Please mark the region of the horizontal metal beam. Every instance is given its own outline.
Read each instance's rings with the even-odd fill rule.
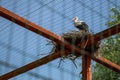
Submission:
[[[120,75],[120,65],[118,65],[113,62],[112,62],[109,60],[105,58],[101,57],[97,57],[90,55],[91,54],[85,51],[84,51],[80,50],[88,56],[92,58],[92,60],[97,61],[95,62],[99,63],[112,70],[119,73]]]
[[[91,36],[90,36],[88,41],[87,46],[92,43],[99,43],[97,42],[103,39],[107,38],[118,33],[120,33],[120,24],[117,24],[105,30]]]
[[[32,69],[40,66],[54,60],[60,57],[61,56],[61,52],[57,52],[53,54],[51,54],[45,57],[35,61],[24,66],[12,71],[0,76],[0,80],[6,80],[16,76],[23,73],[28,71]],[[107,67],[108,68],[113,70],[119,73],[120,73],[120,66],[102,57],[93,57],[91,56],[93,60],[94,60],[99,63]],[[82,50],[80,51],[86,54],[90,54],[89,53],[84,51],[85,50]],[[68,51],[64,52],[67,53],[67,52]]]
[[[22,27],[23,27],[33,32],[43,36],[46,38],[47,38],[56,42],[59,43],[63,44],[64,42],[64,45],[70,49],[71,49],[71,47],[68,43],[64,41],[65,40],[56,34],[48,30],[44,29],[44,28],[29,21],[21,17],[6,9],[2,7],[0,7],[0,16],[1,16],[19,25]],[[93,36],[90,36],[89,39],[88,44],[87,44],[88,46],[91,42],[95,41],[93,42],[97,42],[108,37],[116,34],[120,32],[120,24],[116,24],[118,25],[115,25],[110,28],[98,33]]]
[[[117,24],[105,30],[94,35],[94,41],[99,41],[103,39],[107,38],[118,33],[120,33],[120,24]]]
[[[74,48],[71,45],[64,41],[64,39],[63,39],[59,36],[39,26],[21,17],[19,17],[19,16],[4,8],[0,7],[0,16],[1,16],[9,20],[10,20],[15,23],[22,26],[23,27],[34,32],[43,36],[60,44],[64,44],[67,49],[70,50],[74,49],[76,53],[77,54],[86,54],[90,56],[89,53],[88,53],[83,50],[79,50],[79,49],[74,47]],[[58,53],[50,55],[47,56],[43,58],[33,62],[29,64],[17,69],[6,74],[1,76],[0,79],[3,78],[8,79],[12,77],[16,76],[32,69],[39,66],[49,62],[55,59],[60,57],[62,55],[59,52]],[[106,38],[119,32],[120,32],[120,24],[116,25],[112,27],[111,28],[99,33],[94,35],[95,36],[90,37],[87,45],[89,45],[91,42],[92,41],[96,42],[102,39]],[[102,59],[100,58],[96,58],[92,57],[92,60],[93,58],[96,62],[100,63],[109,68],[120,73],[120,66],[118,65],[112,65],[115,64],[111,62],[110,64],[109,61],[103,58]],[[114,32],[110,32],[110,30],[115,30]],[[65,54],[68,54],[66,51]]]
[[[39,66],[47,63],[60,57],[61,53],[60,55],[60,52],[55,52],[57,53],[52,54],[40,59],[26,65],[17,69],[7,73],[1,76],[0,75],[0,80],[6,80],[10,78],[14,77],[25,72],[30,70]]]
[[[19,25],[22,27],[23,27],[33,32],[41,35],[51,40],[59,42],[60,41],[61,43],[62,39],[62,38],[54,33],[47,30],[42,27],[35,24],[21,17],[6,9],[2,7],[0,7],[0,16],[1,16]]]
[[[38,79],[47,80],[52,80],[52,79],[42,75],[41,74],[30,71],[27,73],[27,75],[32,76]],[[0,59],[0,66],[4,66],[5,68],[9,68],[14,69],[18,68],[18,66],[11,64],[5,61],[1,61]],[[6,79],[1,79],[4,80]]]
[[[105,58],[101,57],[92,57],[93,60],[99,63],[112,70],[119,73],[120,75],[120,65],[118,65],[110,61]]]
[[[68,42],[64,41],[64,39],[60,36],[59,36],[56,34],[48,30],[46,30],[46,29],[42,27],[27,20],[23,18],[8,10],[2,7],[0,7],[0,16],[1,16],[19,25],[22,27],[23,27],[31,31],[40,35],[44,36],[44,37],[56,42],[57,43],[61,44],[62,46],[64,43],[65,48],[66,48],[72,51],[74,48],[76,52],[79,53],[80,53],[79,49],[77,49],[70,45]]]

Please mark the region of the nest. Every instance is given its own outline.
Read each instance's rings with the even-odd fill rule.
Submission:
[[[88,37],[93,35],[87,32],[77,31],[72,31],[70,32],[64,33],[60,36],[63,38],[72,45],[76,46],[76,47],[80,48],[79,44],[81,44],[86,41],[87,41]],[[97,50],[98,52],[99,46],[100,43],[97,44],[90,44],[89,46],[85,46],[84,49],[86,51],[90,53],[95,53]],[[65,50],[64,46],[61,45],[54,42],[52,42],[54,47],[53,48],[52,52],[59,51],[64,51]],[[70,52],[68,56],[70,57],[72,54],[72,58],[75,53],[73,52],[75,51],[71,52]],[[77,55],[76,57],[78,57]]]

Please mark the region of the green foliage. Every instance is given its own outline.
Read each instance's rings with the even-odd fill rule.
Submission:
[[[112,26],[116,24],[119,24],[120,22],[120,9],[112,8],[111,7],[111,12],[113,12],[113,15],[109,15],[110,19],[106,24],[108,26]]]
[[[118,35],[115,35],[111,37],[110,37],[102,42],[101,46],[101,50],[102,56],[115,63],[119,65],[120,65],[120,34],[116,34]],[[120,74],[118,74],[118,73],[111,70],[105,67],[98,63],[96,63],[95,67],[94,65],[93,80],[120,80]],[[111,8],[111,10],[113,14],[111,15],[110,16],[110,20],[105,24],[109,27],[112,26],[116,24],[119,24],[120,22],[120,10],[115,8]]]

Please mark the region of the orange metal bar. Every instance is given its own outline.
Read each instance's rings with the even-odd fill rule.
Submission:
[[[45,37],[58,43],[63,43],[66,45],[64,46],[69,45],[67,46],[70,50],[71,49],[70,46],[70,45],[66,44],[64,40],[65,39],[63,39],[59,36],[54,33],[47,30],[43,28],[42,27],[35,24],[21,17],[6,9],[2,7],[0,7],[0,16],[1,16],[19,25],[22,27],[23,27],[29,30]],[[115,25],[110,28],[98,33],[93,36],[90,37],[88,42],[86,46],[88,46],[92,41],[97,42],[110,36],[116,34],[120,32],[120,24],[116,24],[118,25]]]
[[[4,75],[0,76],[0,80],[6,80],[13,77],[25,72],[32,69],[44,64],[45,64],[57,58],[59,58],[60,54],[61,56],[60,52],[55,52],[57,53],[52,54],[40,59],[28,64],[29,65],[26,65],[17,69],[10,72]]]
[[[1,76],[0,75],[0,80],[6,80],[16,76],[23,73],[28,71],[32,69],[47,63],[60,57],[58,56],[61,56],[61,53],[60,52],[56,52],[56,53],[49,55],[41,59],[35,61],[24,66],[12,71]],[[114,63],[113,63],[110,61],[104,58],[100,57],[98,58],[92,57],[92,59],[101,64],[109,68],[110,69],[111,69],[119,73],[120,73],[120,66]],[[82,50],[80,51],[83,52],[83,53],[88,54],[88,53]],[[89,71],[89,75],[88,78],[91,76]],[[86,76],[88,74],[85,70]],[[87,64],[87,65],[91,65],[89,64],[91,63]],[[89,60],[88,58],[87,62]],[[87,68],[83,69],[84,70]],[[67,53],[66,51],[65,53]]]
[[[92,59],[101,64],[114,71],[118,72],[120,75],[120,65],[118,65],[110,61],[105,58],[101,57],[92,57]]]
[[[2,7],[0,7],[0,16],[1,16],[19,25],[33,32],[43,36],[46,38],[47,38],[56,42],[59,44],[63,45],[64,43],[65,48],[66,48],[72,51],[74,48],[76,52],[79,53],[80,53],[79,49],[75,49],[77,48],[71,46],[70,44],[65,41],[64,40],[61,36],[59,36],[52,32],[47,30],[42,27],[31,22],[21,17],[6,9]]]
[[[120,24],[117,24],[105,30],[94,35],[94,40],[97,41],[107,38],[118,33],[120,33]]]
[[[43,36],[60,44],[63,44],[64,42],[65,47],[67,47],[70,51],[70,49],[74,50],[73,49],[71,46],[71,45],[64,41],[64,39],[54,33],[47,30],[43,28],[42,27],[35,24],[21,17],[6,9],[2,7],[0,7],[0,16],[1,16],[19,25],[29,30],[31,30],[31,31]],[[114,26],[110,28],[98,33],[93,36],[89,37],[89,38],[88,42],[86,46],[87,46],[92,42],[96,42],[96,43],[101,40],[110,36],[116,34],[120,32],[120,24],[116,25],[114,25]],[[75,48],[74,48],[76,52],[80,53],[79,50],[78,50]]]
[[[85,55],[83,55],[82,58],[82,80],[92,80],[92,72],[91,59],[89,56]]]
[[[10,20],[15,23],[24,27],[25,28],[30,30],[47,38],[56,42],[60,44],[64,44],[66,48],[67,47],[69,50],[74,49],[77,55],[78,54],[86,54],[90,56],[89,53],[88,53],[83,50],[78,50],[80,49],[73,47],[75,48],[70,47],[72,46],[66,42],[64,42],[64,40],[59,36],[39,26],[21,17],[20,17],[17,15],[9,11],[4,8],[0,7],[0,16],[1,16],[9,20]],[[61,54],[57,54],[55,55],[48,55],[48,56],[43,58],[42,57],[43,62],[41,62],[41,59],[40,59],[29,64],[17,69],[6,74],[0,77],[1,78],[6,77],[6,79],[8,79],[12,77],[16,76],[25,72],[41,65],[51,61],[61,56],[59,55]],[[99,33],[94,36],[90,37],[89,42],[87,45],[89,45],[91,43],[91,39],[92,39],[96,42],[102,39],[109,37],[111,35],[113,35],[119,32],[120,32],[120,24],[119,24],[117,25],[116,25],[112,27],[111,28]],[[119,73],[120,73],[120,66],[113,63],[109,61],[104,59],[105,58],[100,59],[102,58],[96,58],[92,57],[92,59],[93,59],[99,63],[100,63],[113,70]],[[48,58],[46,58],[50,56],[50,57],[54,58],[52,60],[48,60]],[[110,35],[110,30],[112,30],[112,29],[116,31],[112,32],[111,33]],[[99,36],[104,35],[101,37]],[[36,64],[40,63],[39,64],[39,65]],[[66,52],[65,54],[67,54]]]
[[[35,24],[21,17],[6,9],[0,6],[0,16],[1,16],[19,25],[33,32],[41,35],[51,40],[53,40],[57,42],[61,42],[62,40],[63,39],[59,36],[55,34],[54,33],[47,30],[42,27]]]
[[[87,46],[91,43],[93,42],[96,43],[101,40],[109,37],[118,33],[120,33],[120,24],[117,24],[103,31],[93,35],[94,36],[90,36],[88,41]]]

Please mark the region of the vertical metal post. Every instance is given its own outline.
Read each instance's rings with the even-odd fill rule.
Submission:
[[[92,72],[91,59],[89,56],[85,55],[83,55],[82,58],[82,80],[92,80]]]

